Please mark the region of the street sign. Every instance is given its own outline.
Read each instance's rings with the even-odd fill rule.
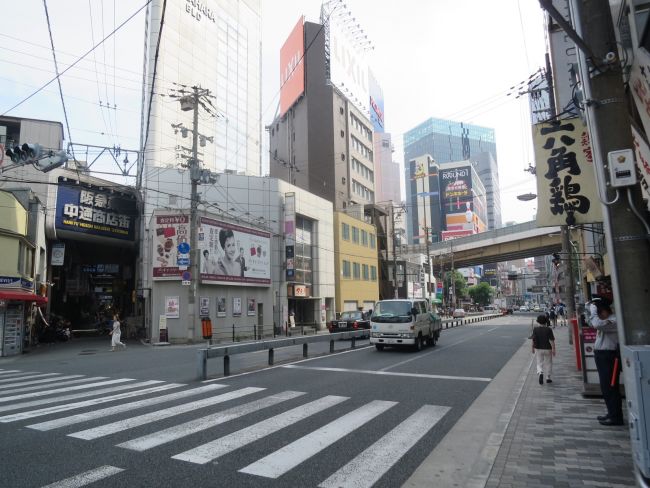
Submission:
[[[186,267],[190,265],[190,259],[188,254],[179,254],[177,258],[177,265],[180,267]]]
[[[190,245],[186,242],[181,242],[177,247],[179,254],[183,254],[184,255],[189,253],[190,251]]]
[[[180,283],[184,286],[189,286],[191,283],[191,273],[188,271],[184,271],[181,276],[182,278],[182,282]]]

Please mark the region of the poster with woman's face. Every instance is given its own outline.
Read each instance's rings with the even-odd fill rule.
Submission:
[[[226,315],[226,298],[224,297],[218,297],[217,300],[217,316],[220,317],[225,317]]]
[[[240,316],[242,311],[241,306],[241,298],[239,297],[234,297],[233,300],[233,316]]]

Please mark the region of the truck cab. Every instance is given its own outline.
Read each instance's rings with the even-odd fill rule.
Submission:
[[[403,345],[412,347],[416,350],[421,350],[425,344],[434,346],[439,338],[442,327],[441,321],[435,310],[423,299],[394,299],[390,300],[383,300],[376,303],[371,318],[371,330],[370,343],[375,345],[377,351],[382,351],[385,346],[399,346]]]

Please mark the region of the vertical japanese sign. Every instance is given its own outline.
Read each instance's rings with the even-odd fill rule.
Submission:
[[[286,281],[293,281],[295,277],[295,266],[294,257],[296,236],[295,207],[295,192],[287,192],[285,195],[285,208],[284,227],[285,239]]]
[[[637,176],[640,184],[642,196],[645,199],[647,208],[650,212],[650,148],[648,145],[634,127],[632,127],[633,142],[635,153]]]
[[[535,151],[538,203],[536,222],[538,226],[575,225],[577,224],[602,221],[601,205],[598,197],[590,143],[587,128],[579,118],[572,118],[533,125],[533,139]]]

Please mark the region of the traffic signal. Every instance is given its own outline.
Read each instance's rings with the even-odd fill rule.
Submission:
[[[17,145],[12,148],[7,148],[5,151],[6,156],[10,158],[13,163],[19,163],[25,161],[26,159],[25,155],[20,145]]]
[[[50,150],[46,157],[41,157],[33,162],[35,167],[41,171],[45,173],[50,171],[61,166],[68,161],[67,153],[63,150],[55,152]]]
[[[42,147],[38,144],[30,144],[26,143],[22,145],[22,151],[25,156],[25,160],[35,160],[40,158],[42,153]]]

